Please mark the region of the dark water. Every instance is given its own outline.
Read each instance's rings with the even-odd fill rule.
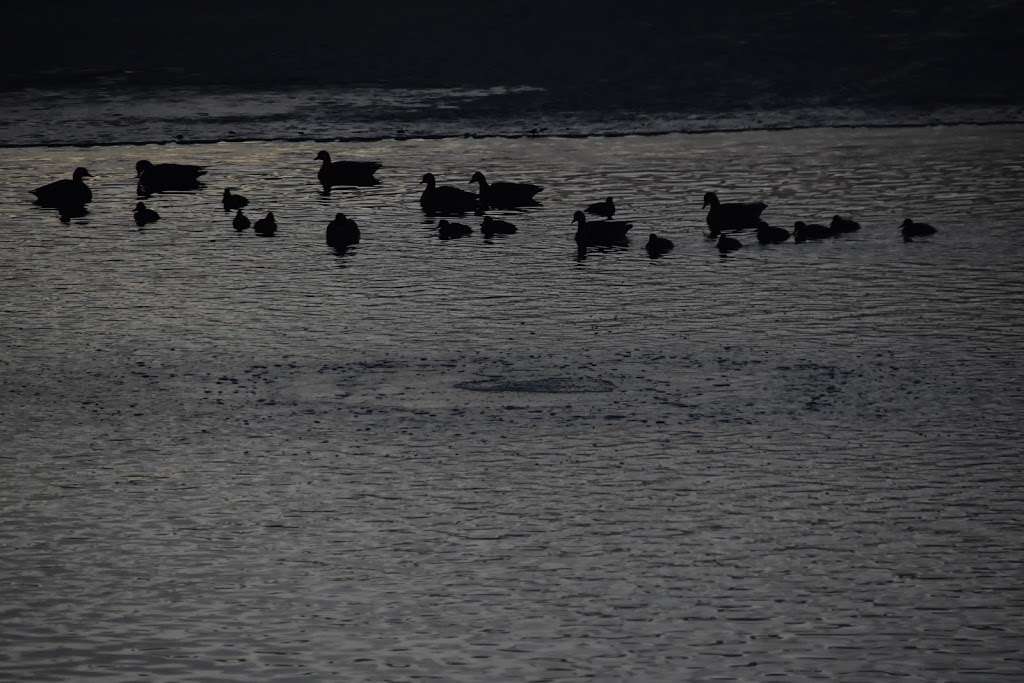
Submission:
[[[380,186],[320,195],[314,179],[319,142],[0,149],[0,310],[0,439],[0,679],[298,680],[704,680],[993,681],[1022,677],[1021,509],[1022,190],[1024,139],[1020,126],[945,128],[770,131],[614,138],[387,140],[332,145],[336,157],[381,160]],[[460,186],[474,170],[546,185],[540,208],[500,214],[521,228],[505,239],[437,240],[417,204],[419,176],[427,169]],[[747,246],[723,259],[704,236],[700,197],[710,188],[728,199],[763,199],[773,224],[851,214],[865,225],[859,233],[818,243]],[[149,200],[164,218],[141,231],[131,221],[134,163],[139,157],[210,164],[208,189]],[[576,254],[571,210],[609,194],[635,226],[629,246]],[[64,226],[23,192],[81,163],[95,173],[91,213]],[[272,240],[235,234],[218,201],[225,184],[252,198],[251,216],[273,209],[282,229]],[[338,209],[360,221],[364,242],[340,256],[323,245],[323,227]],[[938,235],[905,245],[895,227],[906,215],[938,225]],[[652,230],[675,240],[675,251],[651,261],[641,247]]]

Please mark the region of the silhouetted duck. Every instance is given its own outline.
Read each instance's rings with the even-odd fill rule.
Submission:
[[[471,234],[472,230],[470,226],[463,224],[442,219],[438,223],[438,236],[442,239],[450,239]]]
[[[332,161],[330,154],[326,151],[322,150],[316,155],[315,160],[323,160],[317,175],[319,182],[326,187],[334,185],[351,185],[362,186],[373,185],[379,182],[374,176],[375,172],[382,167],[382,163],[370,161]]]
[[[624,221],[612,221],[608,220],[595,222],[588,222],[583,211],[575,211],[572,222],[577,223],[576,242],[584,244],[597,244],[620,243],[626,241],[628,231],[632,228],[632,224]]]
[[[133,215],[137,226],[141,227],[150,223],[156,222],[160,217],[158,213],[154,210],[147,208],[143,202],[137,202]]]
[[[461,215],[476,209],[478,205],[478,198],[476,194],[450,186],[436,186],[436,180],[433,174],[427,173],[422,176],[421,184],[426,184],[420,199],[421,206],[426,213],[432,215]]]
[[[820,224],[807,224],[801,220],[794,223],[794,229],[792,233],[794,242],[799,243],[810,240],[822,239],[832,237],[837,234],[831,227]]]
[[[760,214],[766,209],[766,204],[762,202],[746,203],[721,203],[715,192],[706,192],[702,208],[710,207],[706,218],[708,226],[716,233],[724,229],[741,229],[756,228],[760,222]]]
[[[232,222],[232,224],[235,230],[240,232],[249,229],[251,223],[249,218],[243,214],[242,210],[239,208]]]
[[[225,212],[226,211],[240,209],[248,205],[249,201],[247,198],[241,195],[234,195],[230,193],[233,188],[225,188],[222,199]]]
[[[472,175],[470,183],[478,182],[479,190],[479,201],[482,206],[490,208],[513,208],[521,206],[537,205],[534,196],[543,190],[543,187],[528,183],[502,182],[489,183],[481,172],[477,171]]]
[[[791,235],[790,231],[779,227],[772,226],[761,220],[757,227],[757,240],[761,245],[785,242]]]
[[[203,166],[170,163],[162,164],[154,164],[147,160],[139,160],[136,165],[138,180],[138,193],[147,194],[166,191],[183,191],[199,189],[200,185],[199,178],[207,172]]]
[[[328,245],[337,248],[342,248],[360,242],[361,234],[360,230],[354,220],[347,218],[344,214],[339,212],[326,228],[325,238]]]
[[[743,246],[739,240],[725,235],[719,235],[716,245],[717,249],[722,253],[738,250]]]
[[[612,197],[607,197],[604,201],[591,204],[585,210],[586,214],[594,215],[608,219],[612,218],[615,214],[616,208]]]
[[[858,231],[861,227],[859,223],[851,219],[845,218],[837,214],[833,216],[830,226],[834,233],[846,233]]]
[[[908,218],[906,218],[901,225],[900,228],[904,241],[909,242],[914,237],[931,235],[936,233],[937,229],[928,224],[916,222]]]
[[[496,234],[513,234],[518,231],[515,225],[506,221],[495,219],[489,216],[485,216],[480,227],[482,233],[486,236],[490,236]]]
[[[674,243],[670,240],[652,233],[651,232],[646,248],[651,257],[665,253],[674,247]]]
[[[71,179],[64,179],[53,182],[30,191],[37,198],[36,203],[41,206],[53,208],[72,207],[80,207],[92,201],[92,195],[91,191],[82,179],[86,177],[92,177],[86,168],[79,167],[74,170]]]
[[[262,236],[271,236],[275,234],[277,230],[277,224],[273,212],[268,212],[266,217],[257,220],[253,226],[254,232]]]

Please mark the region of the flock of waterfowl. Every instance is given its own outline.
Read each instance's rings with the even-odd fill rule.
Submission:
[[[477,193],[450,186],[439,186],[433,173],[424,174],[420,183],[426,185],[419,200],[424,213],[432,217],[459,217],[471,213],[483,216],[479,230],[486,236],[517,233],[515,224],[484,214],[489,209],[510,209],[537,206],[536,197],[544,188],[532,183],[502,182],[490,183],[479,170],[472,175],[469,182],[478,186]],[[828,225],[795,221],[792,231],[770,225],[760,217],[768,205],[762,202],[740,203],[722,203],[714,192],[706,192],[702,208],[708,209],[706,218],[710,237],[716,239],[716,247],[722,254],[739,249],[744,245],[735,237],[724,232],[753,230],[760,245],[823,239],[859,230],[861,226],[854,220],[836,214]],[[576,226],[575,240],[581,248],[624,243],[633,224],[614,219],[616,207],[612,196],[574,212],[572,221]],[[200,178],[207,172],[204,166],[167,163],[156,164],[141,159],[136,165],[138,195],[144,198],[159,192],[196,190],[201,187]],[[38,205],[58,209],[63,221],[86,214],[85,205],[92,201],[92,192],[83,180],[92,176],[84,167],[74,169],[71,179],[58,180],[31,191]],[[314,158],[322,162],[316,177],[327,192],[333,186],[366,186],[380,183],[375,174],[382,164],[368,161],[333,161],[328,151],[320,151]],[[239,232],[252,228],[257,235],[272,236],[278,230],[273,211],[253,223],[242,211],[250,202],[229,187],[223,190],[222,203],[225,211],[236,211],[231,224]],[[361,234],[356,222],[338,212],[325,231],[326,243],[338,250],[360,242]],[[472,234],[471,226],[441,218],[437,225],[438,236],[444,240]],[[899,229],[905,241],[937,232],[933,226],[904,219]],[[136,224],[140,227],[159,221],[160,215],[139,200],[133,214]],[[674,247],[671,240],[651,233],[645,247],[652,256],[663,254]],[[588,221],[588,214],[601,220]]]

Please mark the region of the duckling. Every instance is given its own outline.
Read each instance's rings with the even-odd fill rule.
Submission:
[[[836,233],[832,228],[819,224],[807,224],[802,221],[796,221],[794,224],[793,236],[794,242],[799,243],[809,240],[823,239],[834,236]]]
[[[513,234],[518,231],[515,225],[506,221],[495,219],[489,216],[485,216],[480,227],[482,233],[486,236],[490,236],[496,234]]]
[[[242,210],[238,209],[232,223],[235,230],[241,232],[250,228],[251,223],[249,218],[243,214]]]
[[[928,224],[916,222],[906,217],[900,227],[901,232],[905,242],[911,242],[913,237],[932,235],[936,233],[937,229]]]
[[[225,188],[223,194],[222,200],[225,211],[240,209],[248,205],[249,201],[247,198],[241,195],[233,195],[231,192],[233,188]]]
[[[361,233],[355,221],[346,217],[345,214],[338,212],[332,222],[327,225],[325,236],[327,245],[337,248],[341,248],[360,243]]]
[[[833,216],[830,226],[834,233],[843,233],[854,232],[860,230],[861,226],[859,223],[851,219],[846,218],[837,214]]]
[[[134,210],[133,215],[137,226],[142,227],[150,223],[156,222],[160,217],[158,213],[154,210],[147,208],[143,202],[138,202]]]
[[[591,204],[584,210],[588,214],[598,216],[607,219],[611,219],[617,211],[612,197],[607,197],[604,201]]]
[[[666,238],[658,236],[657,234],[651,233],[648,241],[646,245],[646,249],[652,258],[669,251],[674,247],[674,243],[670,240]]]
[[[716,245],[717,249],[723,254],[732,251],[738,250],[743,246],[741,242],[735,238],[729,237],[723,234],[724,235],[719,235]]]
[[[253,226],[254,232],[262,236],[273,236],[277,230],[277,224],[273,212],[268,212],[266,217],[257,220]]]
[[[445,219],[441,219],[438,224],[438,237],[442,239],[450,239],[460,237],[471,234],[472,230],[470,226],[461,223],[451,222]]]
[[[757,227],[757,240],[761,245],[785,242],[791,235],[790,231],[770,225],[764,221],[760,221]]]

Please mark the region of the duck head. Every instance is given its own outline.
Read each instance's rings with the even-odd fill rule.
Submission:
[[[150,161],[146,160],[140,160],[135,165],[137,173],[137,176],[140,176],[153,167],[153,165]]]
[[[142,202],[138,202],[135,207],[135,212],[137,212],[145,210],[146,208],[145,204]]]
[[[715,192],[706,192],[704,196],[702,207],[703,208],[710,206],[714,207],[719,204],[719,200]]]
[[[346,217],[344,213],[338,212],[335,217],[335,221],[340,223],[346,220]]]
[[[479,183],[486,186],[487,182],[484,176],[481,172],[477,171],[478,172],[474,172],[469,182],[472,183]]]
[[[81,181],[82,177],[92,177],[86,168],[82,167],[77,167],[73,173],[73,180],[77,182]]]
[[[915,224],[914,223],[911,219],[907,218],[905,218],[901,225],[901,229],[906,229],[911,227]]]
[[[273,212],[268,212],[266,216],[266,220],[273,222],[275,222],[275,218]]]
[[[421,184],[427,184],[429,189],[430,188],[434,187],[436,182],[435,176],[431,173],[427,173],[422,176]]]
[[[327,163],[330,163],[331,159],[330,154],[324,150],[320,150],[315,157],[315,160],[322,160]]]
[[[806,223],[802,221],[796,221],[794,224],[794,228],[800,230],[804,229],[806,227]]]
[[[578,223],[581,228],[586,222],[586,218],[584,212],[577,210],[573,216],[572,223]]]

